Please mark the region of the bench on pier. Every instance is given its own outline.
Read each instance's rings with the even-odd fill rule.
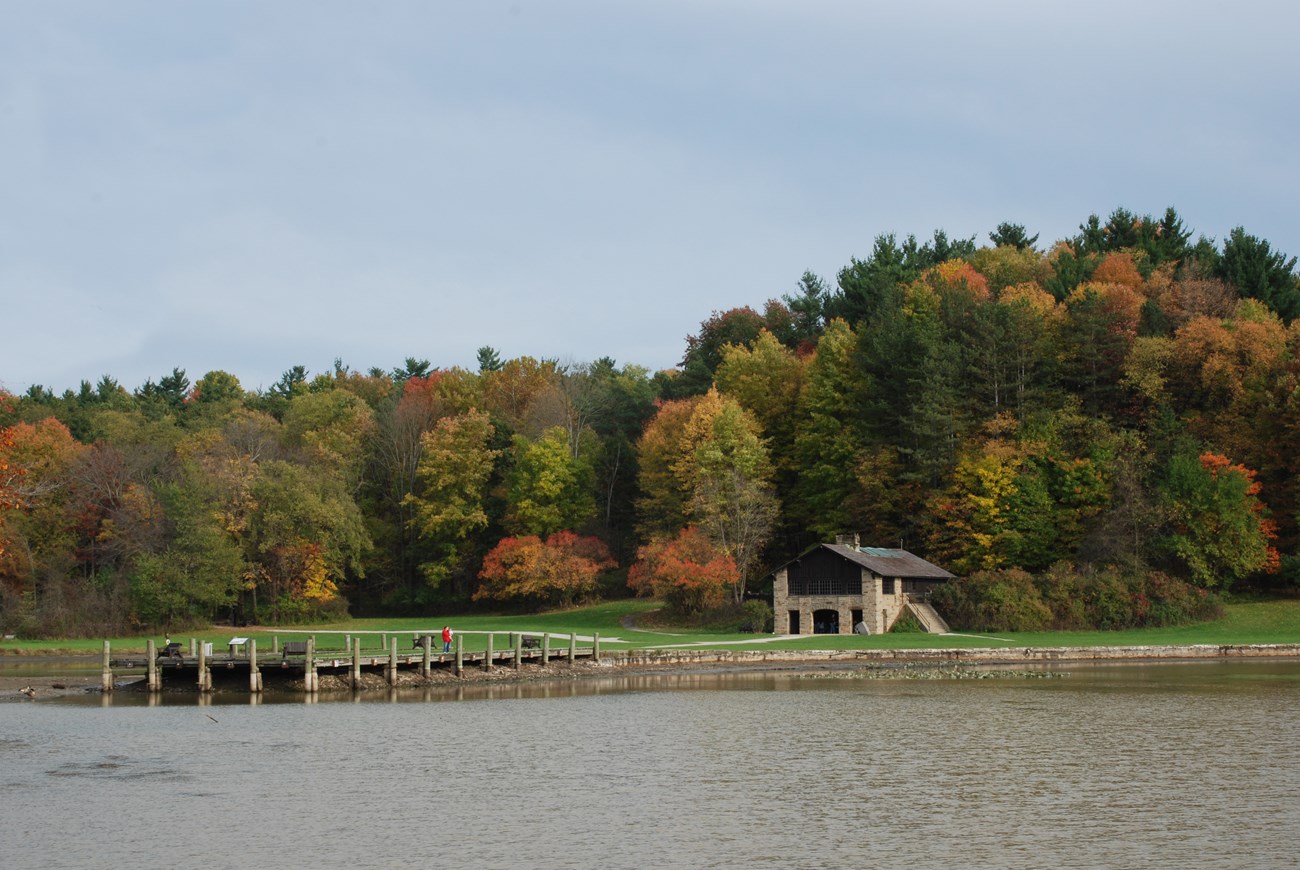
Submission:
[[[288,641],[283,646],[283,653],[282,658],[286,658],[290,655],[301,655],[305,656],[307,654],[308,642],[304,641]]]
[[[522,648],[529,649],[536,649],[541,647],[541,638],[530,636],[523,636],[521,643]]]
[[[183,657],[181,643],[177,642],[171,642],[166,644],[158,654],[158,658],[170,658],[179,659]]]
[[[414,649],[423,649],[427,638],[423,636],[418,636],[413,638],[412,647]]]

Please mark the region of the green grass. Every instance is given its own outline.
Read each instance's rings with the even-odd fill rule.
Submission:
[[[1300,599],[1237,602],[1226,605],[1223,618],[1210,622],[1184,626],[1125,631],[1000,633],[993,637],[934,636],[912,632],[871,636],[835,635],[804,636],[787,640],[760,642],[766,635],[713,633],[690,628],[672,629],[657,627],[652,631],[628,630],[622,622],[661,605],[646,600],[620,600],[567,611],[525,615],[360,619],[340,623],[266,630],[217,628],[173,637],[186,645],[191,636],[212,643],[217,650],[224,650],[230,636],[256,637],[260,652],[270,651],[273,635],[283,641],[314,633],[319,647],[343,649],[345,635],[361,635],[366,653],[382,649],[382,632],[398,639],[400,652],[410,652],[412,634],[439,634],[444,623],[464,633],[465,650],[483,650],[487,636],[470,632],[498,632],[493,644],[499,649],[505,646],[508,632],[600,634],[605,650],[652,648],[687,644],[735,649],[887,649],[1157,645],[1215,644],[1300,643]],[[0,641],[0,654],[95,654],[102,650],[103,639],[37,641],[13,640]],[[110,638],[114,653],[144,651],[147,636]],[[568,641],[556,640],[553,645],[562,649]]]

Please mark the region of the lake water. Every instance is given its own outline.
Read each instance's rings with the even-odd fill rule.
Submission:
[[[17,868],[150,867],[540,867],[623,868],[706,867],[1271,868],[1296,866],[1300,811],[1300,663],[1253,662],[1072,667],[1055,679],[807,679],[787,673],[684,674],[395,694],[359,701],[267,702],[198,703],[193,696],[167,696],[155,706],[137,696],[0,704],[0,865]]]

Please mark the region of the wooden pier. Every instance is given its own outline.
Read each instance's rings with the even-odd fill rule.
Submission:
[[[464,634],[455,634],[452,652],[434,651],[434,635],[382,634],[382,647],[364,649],[362,636],[345,635],[343,647],[317,647],[315,634],[304,640],[290,640],[281,645],[277,635],[272,638],[272,651],[259,653],[256,638],[233,637],[219,654],[208,644],[191,639],[187,652],[181,643],[167,643],[161,651],[151,639],[144,654],[113,657],[108,640],[104,642],[101,686],[106,693],[113,690],[115,669],[146,670],[146,688],[151,692],[160,692],[164,686],[193,686],[201,693],[212,692],[214,671],[232,677],[254,695],[263,691],[263,675],[269,672],[289,678],[302,677],[304,691],[310,695],[320,691],[320,673],[347,675],[354,690],[362,687],[362,674],[382,674],[389,686],[397,686],[399,673],[415,671],[425,680],[436,670],[448,671],[459,677],[468,669],[521,668],[525,662],[545,666],[555,661],[600,660],[600,637],[595,634],[587,646],[579,647],[577,635],[487,632],[485,650],[464,650]],[[398,650],[401,637],[411,638],[411,650]],[[498,638],[507,641],[499,648],[495,645]]]

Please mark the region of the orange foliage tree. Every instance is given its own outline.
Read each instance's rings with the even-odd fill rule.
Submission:
[[[1259,498],[1261,487],[1255,471],[1216,453],[1207,452],[1197,457],[1185,453],[1173,455],[1168,467],[1162,493],[1171,531],[1163,543],[1167,551],[1184,564],[1194,583],[1203,587],[1228,589],[1236,581],[1256,572],[1274,573],[1279,569],[1280,557],[1272,542],[1276,536],[1276,527]]]
[[[1107,255],[1093,272],[1092,281],[1097,283],[1122,285],[1136,290],[1142,288],[1144,281],[1131,255],[1125,252],[1116,252]]]
[[[0,556],[10,549],[10,555],[26,551],[26,567],[22,569],[0,557],[0,577],[7,580],[31,571],[31,551],[40,547],[32,542],[18,543],[24,536],[32,535],[46,543],[65,540],[64,535],[75,523],[59,493],[67,487],[69,470],[87,449],[75,441],[67,427],[52,417],[35,423],[19,422],[0,430]],[[11,510],[16,512],[6,518],[6,512]]]
[[[483,583],[473,596],[474,600],[491,599],[529,604],[565,607],[595,597],[600,573],[618,567],[607,546],[596,537],[575,535],[571,530],[550,534],[544,541],[536,535],[504,538],[485,557],[479,576]]]
[[[923,274],[922,279],[938,292],[965,291],[975,302],[988,302],[991,297],[988,280],[968,263],[962,260],[949,260],[932,267]]]
[[[13,447],[14,442],[10,428],[0,429],[0,511],[15,508],[18,504],[17,480],[22,470],[13,467],[6,457],[7,452]],[[4,552],[4,541],[0,537],[0,557]]]
[[[639,595],[651,595],[665,599],[678,610],[687,613],[699,613],[719,606],[726,600],[728,591],[736,587],[740,580],[740,573],[735,561],[712,542],[703,531],[695,527],[688,527],[681,530],[674,538],[653,542],[638,549],[638,559],[629,572],[628,586]]]

